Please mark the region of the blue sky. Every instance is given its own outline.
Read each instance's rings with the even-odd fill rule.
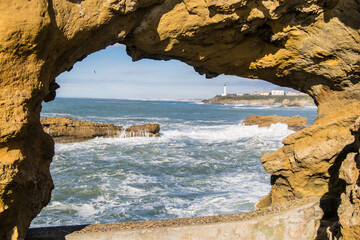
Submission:
[[[193,68],[179,61],[174,60],[166,61],[159,61],[144,59],[136,62],[132,62],[131,58],[126,54],[125,47],[121,45],[114,45],[90,55],[86,57],[83,61],[76,63],[70,72],[65,72],[58,76],[56,80],[60,87],[57,91],[57,97],[96,98],[135,99],[201,99],[210,98],[223,92],[223,85],[227,84],[228,93],[250,93],[255,90],[264,91],[269,91],[273,89],[282,89],[287,90],[287,88],[283,88],[264,81],[231,76],[221,75],[212,79],[207,79],[195,72]]]

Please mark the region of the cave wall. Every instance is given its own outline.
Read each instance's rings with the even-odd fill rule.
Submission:
[[[288,200],[313,196],[338,199],[338,225],[343,239],[351,239],[359,234],[358,185],[358,131],[355,123],[359,116],[360,78],[360,37],[359,33],[360,3],[355,0],[266,0],[262,1],[254,0],[22,0],[12,1],[0,0],[0,7],[0,213],[0,239],[23,239],[31,221],[49,201],[53,184],[48,170],[54,153],[54,144],[51,138],[43,132],[40,122],[41,102],[55,99],[55,91],[58,86],[54,79],[62,72],[68,70],[76,63],[91,53],[118,42],[126,45],[128,54],[135,60],[146,58],[162,60],[177,59],[193,66],[196,71],[210,78],[222,74],[262,79],[282,86],[291,87],[311,95],[318,106],[318,119],[313,125],[286,138],[282,149],[261,158],[265,168],[271,175],[272,190],[257,206],[262,207]]]

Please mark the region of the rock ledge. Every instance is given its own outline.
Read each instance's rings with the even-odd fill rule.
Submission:
[[[108,123],[99,123],[91,122],[69,118],[61,117],[56,117],[54,118],[47,118],[41,119],[41,123],[45,132],[49,134],[53,138],[55,142],[65,143],[74,142],[79,142],[89,140],[98,137],[159,137],[160,128],[159,124],[151,124],[132,126],[126,129],[121,126],[116,126],[112,124]]]
[[[257,125],[260,127],[267,127],[271,125],[272,124],[280,123],[284,123],[288,125],[288,129],[295,131],[298,131],[306,127],[307,121],[307,119],[303,117],[296,116],[292,117],[286,117],[274,115],[268,116],[261,116],[255,115],[247,118],[243,123],[245,125]]]

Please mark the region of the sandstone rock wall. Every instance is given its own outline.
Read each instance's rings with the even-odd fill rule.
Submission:
[[[339,169],[342,162],[350,152],[358,150],[355,141],[354,137],[351,133],[350,129],[360,115],[357,110],[360,106],[360,104],[353,104],[336,112],[329,114],[318,120],[312,125],[289,136],[283,140],[284,147],[272,153],[266,154],[261,159],[265,169],[272,174],[272,189],[270,195],[264,199],[271,202],[279,202],[296,198],[301,198],[311,196],[322,196],[331,197],[338,196],[344,189],[344,182],[339,180]]]
[[[53,141],[42,129],[40,122],[41,102],[54,100],[57,85],[54,80],[61,72],[71,69],[74,63],[94,52],[117,42],[126,44],[128,53],[135,61],[142,58],[163,59],[177,59],[193,66],[196,71],[209,77],[225,74],[261,79],[302,91],[312,96],[318,106],[319,115],[315,124],[284,139],[284,147],[274,153],[263,157],[264,166],[272,175],[272,190],[266,202],[270,203],[315,195],[332,196],[341,200],[339,216],[343,239],[349,239],[347,229],[353,229],[353,233],[359,232],[359,225],[356,220],[359,213],[355,199],[350,201],[356,174],[348,175],[353,180],[340,180],[337,173],[343,161],[346,166],[358,169],[358,164],[350,164],[355,151],[354,137],[349,130],[359,116],[360,80],[360,3],[356,0],[311,0],[307,1],[279,0],[129,0],[125,1],[115,0],[23,0],[11,1],[1,0],[0,5],[0,212],[0,236],[4,239],[22,239],[31,221],[49,201],[53,186],[49,170],[53,154]],[[346,214],[341,210],[347,203],[354,207],[353,215]]]

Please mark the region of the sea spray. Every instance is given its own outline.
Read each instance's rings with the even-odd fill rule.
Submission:
[[[270,109],[246,108],[238,109],[233,106],[220,106],[204,105],[182,102],[157,102],[116,100],[95,102],[89,99],[59,99],[51,105],[45,105],[42,116],[62,114],[67,114],[71,117],[80,116],[83,120],[105,122],[126,126],[144,124],[155,120],[161,124],[161,137],[157,138],[140,137],[136,138],[99,138],[84,142],[60,144],[55,145],[55,155],[51,168],[55,186],[50,203],[32,223],[32,227],[41,226],[83,224],[170,218],[239,213],[251,210],[255,202],[267,194],[270,189],[270,176],[263,169],[260,159],[264,153],[274,151],[282,146],[281,140],[292,132],[283,124],[275,124],[269,127],[245,126],[241,124],[242,120],[251,115],[267,115],[276,114],[286,116],[298,115],[308,117],[310,123],[316,115],[316,109],[291,109],[274,107]],[[84,106],[81,111],[72,111],[79,104]],[[140,112],[133,109],[143,109]]]

